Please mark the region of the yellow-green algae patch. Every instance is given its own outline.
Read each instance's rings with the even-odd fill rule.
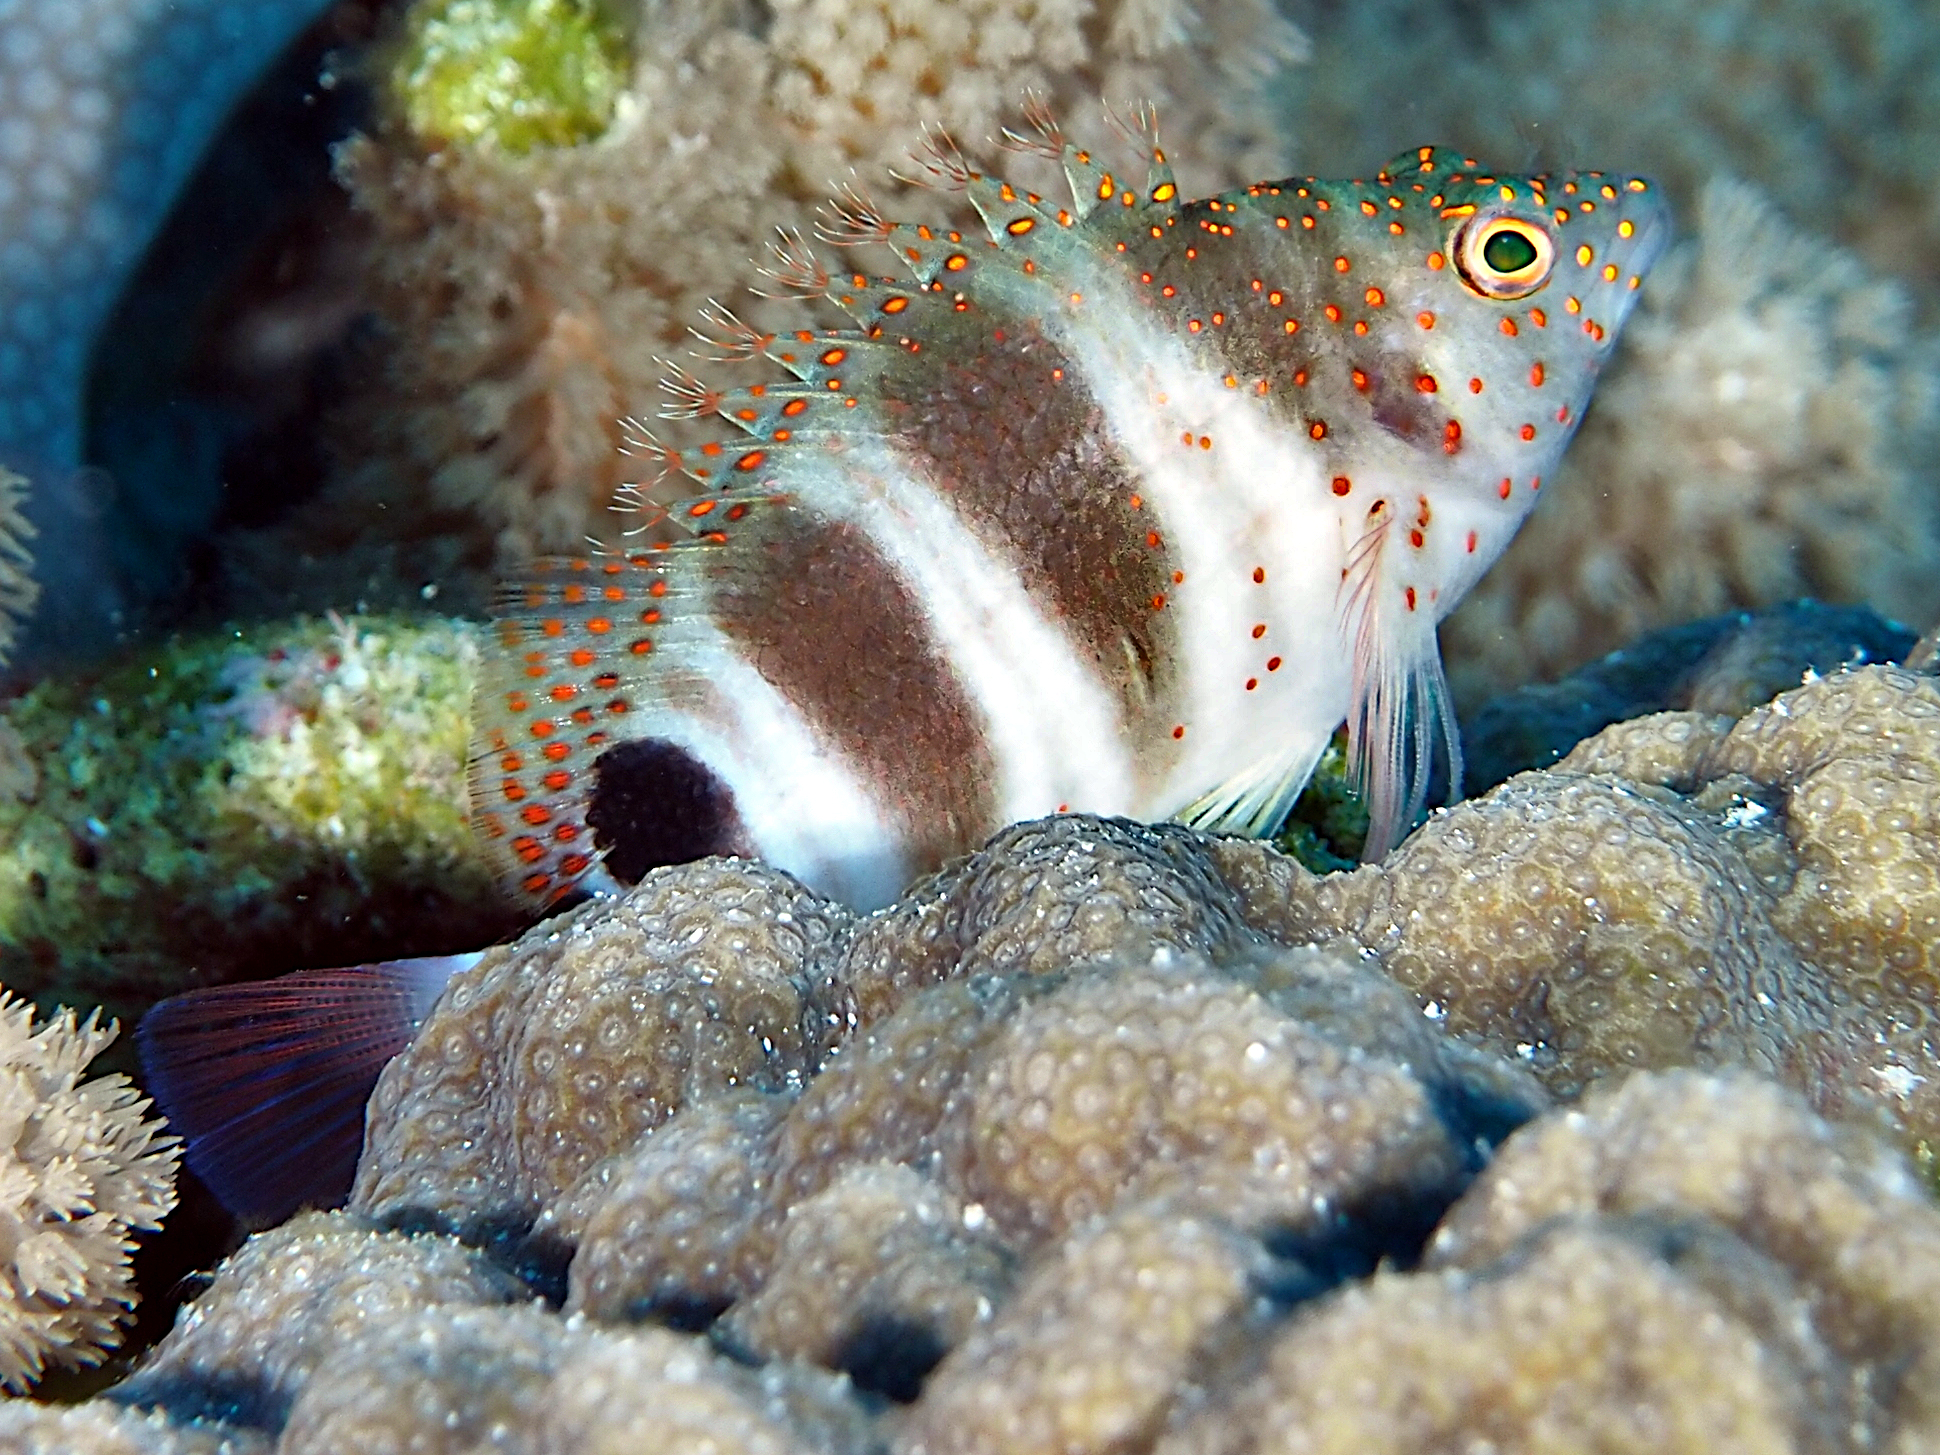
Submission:
[[[628,77],[630,57],[625,33],[596,0],[427,0],[413,8],[389,78],[392,94],[411,130],[426,141],[484,145],[519,155],[540,147],[571,146],[597,138],[606,130]]]
[[[1318,874],[1357,868],[1369,823],[1365,802],[1354,786],[1346,730],[1338,729],[1319,760],[1312,776],[1274,840],[1276,846]]]
[[[43,999],[102,1005],[125,1017],[184,987],[303,968],[475,947],[510,926],[467,825],[465,769],[469,701],[478,655],[478,628],[462,622],[376,618],[280,622],[145,647],[91,676],[44,681],[0,710],[0,982]]]

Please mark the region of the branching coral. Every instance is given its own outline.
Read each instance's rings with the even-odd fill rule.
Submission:
[[[173,1138],[161,1136],[161,1121],[143,1119],[149,1105],[120,1074],[82,1081],[84,1071],[115,1036],[114,1024],[102,1028],[97,1012],[80,1024],[71,1009],[36,1027],[32,1007],[0,989],[0,1386],[18,1393],[49,1368],[97,1364],[117,1342],[135,1299],[131,1262],[135,1232],[154,1229],[175,1203],[174,1178],[179,1153]]]
[[[934,122],[973,147],[1014,117],[1026,89],[1034,86],[1090,127],[1101,95],[1123,106],[1146,95],[1160,103],[1171,155],[1195,182],[1261,177],[1286,167],[1268,89],[1302,44],[1268,0],[1221,4],[982,0],[966,5],[794,0],[761,13],[721,0],[628,8],[636,59],[631,84],[597,141],[512,156],[504,147],[438,146],[395,126],[343,149],[339,171],[376,230],[371,279],[387,337],[369,388],[347,409],[337,442],[344,463],[336,486],[283,530],[231,543],[240,559],[346,552],[340,569],[363,581],[361,562],[401,545],[435,569],[436,541],[464,540],[466,570],[513,569],[538,552],[580,549],[586,536],[614,534],[608,510],[623,482],[653,480],[652,462],[622,457],[622,418],[658,414],[665,357],[685,355],[704,304],[719,298],[761,326],[800,326],[801,311],[741,296],[760,280],[752,262],[778,228],[813,228],[811,210],[834,185],[851,179],[929,217],[949,205],[941,196],[909,197],[888,175]],[[699,441],[693,426],[676,421],[653,426],[674,445]]]
[[[1695,219],[1697,237],[1659,267],[1549,499],[1445,629],[1455,678],[1470,697],[1529,678],[1556,675],[1657,627],[1732,608],[1759,607],[1802,595],[1865,603],[1903,621],[1926,622],[1940,606],[1940,496],[1932,482],[1940,456],[1940,343],[1915,331],[1905,290],[1866,272],[1853,256],[1787,224],[1759,195],[1739,183],[1717,182],[1706,188]]]

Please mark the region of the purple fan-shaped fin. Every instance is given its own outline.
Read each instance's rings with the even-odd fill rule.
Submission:
[[[303,971],[272,980],[191,991],[156,1004],[141,1021],[136,1037],[148,1090],[186,1145],[186,1161],[226,1206],[247,1223],[277,1223],[302,1206],[335,1206],[348,1193],[361,1147],[365,1104],[384,1065],[405,1047],[449,978],[478,959],[474,953],[383,962],[342,969]]]

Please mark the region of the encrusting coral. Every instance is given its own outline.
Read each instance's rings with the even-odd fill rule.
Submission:
[[[178,1416],[198,1415],[246,1425],[279,1424],[321,1366],[337,1349],[427,1306],[485,1307],[520,1301],[520,1286],[454,1239],[431,1234],[410,1236],[384,1231],[341,1215],[308,1213],[251,1240],[224,1264],[219,1276],[181,1315],[164,1346],[115,1391],[118,1402],[131,1405],[165,1404]]]
[[[33,1007],[0,988],[0,1387],[18,1393],[33,1385],[47,1369],[97,1365],[118,1342],[136,1296],[131,1261],[135,1233],[155,1229],[175,1203],[176,1144],[158,1121],[144,1119],[149,1105],[119,1073],[83,1081],[85,1070],[115,1036],[115,1026],[101,1026],[97,1012],[81,1023],[70,1009],[36,1027]]]
[[[652,871],[628,896],[573,908],[462,971],[378,1087],[350,1211],[311,1217],[250,1242],[114,1398],[306,1452],[391,1441],[458,1450],[489,1426],[534,1448],[620,1449],[643,1428],[712,1429],[716,1449],[957,1455],[1409,1449],[1483,1434],[1543,1450],[1590,1429],[1613,1450],[1915,1450],[1935,1422],[1924,1380],[1940,1227],[1924,1178],[1881,1135],[1919,1151],[1940,1141],[1939,1071],[1925,1031],[1940,927],[1940,680],[1888,666],[1835,671],[1740,712],[1766,657],[1755,632],[1701,675],[1731,712],[1671,711],[1612,725],[1559,761],[1434,818],[1381,865],[1319,877],[1264,843],[1072,814],[1015,826],[874,915],[854,915],[758,863],[716,859]]]
[[[1416,1266],[1315,1273],[1321,1248],[1243,1226],[1192,1198],[1132,1196],[1074,1225],[997,1283],[963,1339],[886,1404],[861,1398],[849,1381],[775,1349],[759,1368],[722,1356],[722,1338],[748,1357],[739,1305],[710,1335],[603,1322],[513,1301],[483,1254],[436,1235],[379,1232],[356,1213],[317,1214],[256,1238],[217,1272],[201,1303],[114,1398],[70,1410],[0,1411],[0,1429],[76,1455],[274,1449],[284,1455],[351,1448],[472,1451],[485,1436],[517,1450],[616,1452],[638,1448],[829,1455],[887,1450],[897,1455],[1218,1455],[1468,1448],[1483,1437],[1513,1449],[1647,1452],[1910,1452],[1927,1447],[1940,1417],[1926,1370],[1939,1353],[1940,1212],[1911,1170],[1872,1130],[1824,1123],[1794,1094],[1752,1076],[1638,1074],[1524,1124],[1441,1218]],[[850,1174],[889,1205],[932,1201],[917,1167]],[[843,1254],[893,1267],[906,1243],[860,1237]],[[932,1240],[987,1238],[969,1206]],[[841,1313],[834,1299],[803,1307],[815,1319]],[[813,1277],[816,1259],[772,1278]],[[166,1426],[128,1410],[167,1410]]]
[[[470,625],[375,618],[274,624],[141,648],[102,672],[43,680],[0,711],[0,978],[21,992],[97,1004],[125,1016],[192,984],[381,957],[420,945],[428,952],[467,947],[510,926],[467,825],[463,760],[476,645]]]
[[[1262,1368],[1158,1443],[1163,1455],[1219,1451],[1375,1452],[1474,1447],[1632,1451],[1907,1451],[1928,1448],[1940,1427],[1931,1369],[1939,1353],[1940,1213],[1900,1160],[1868,1133],[1826,1125],[1780,1088],[1746,1077],[1709,1078],[1686,1072],[1636,1076],[1514,1134],[1433,1237],[1421,1273],[1385,1273],[1298,1313],[1266,1353]]]
[[[667,357],[685,357],[704,307],[717,298],[757,325],[799,327],[799,308],[743,296],[776,229],[808,229],[827,190],[853,178],[887,199],[904,187],[890,177],[931,122],[973,146],[1014,120],[1020,96],[1034,87],[1072,116],[1153,99],[1166,117],[1167,152],[1194,186],[1286,171],[1269,88],[1303,43],[1267,0],[1220,4],[989,0],[957,5],[795,0],[760,11],[723,0],[678,0],[676,4],[561,7],[610,17],[632,40],[632,75],[601,136],[568,148],[446,144],[397,120],[339,151],[339,173],[375,230],[370,282],[386,337],[367,389],[346,408],[335,442],[343,464],[332,487],[288,522],[265,534],[232,536],[225,547],[236,575],[286,594],[293,562],[319,563],[324,605],[332,582],[367,580],[362,558],[401,550],[417,564],[399,580],[438,579],[460,599],[482,600],[491,574],[614,532],[609,509],[625,482],[653,480],[653,462],[623,457],[624,419],[659,414]],[[404,75],[392,109],[407,118],[435,98]],[[697,445],[706,433],[680,421],[654,422],[654,431],[674,446]],[[529,16],[530,4],[469,0],[472,5]],[[426,0],[415,14],[437,18],[449,0]],[[480,109],[474,124],[493,135],[495,113]]]
[[[859,918],[762,866],[724,859],[654,871],[624,900],[577,909],[458,975],[412,1047],[387,1067],[372,1101],[352,1209],[381,1219],[429,1222],[485,1235],[525,1226],[546,1203],[561,1204],[541,1235],[569,1238],[571,1228],[655,1226],[675,1194],[690,1200],[655,1259],[629,1231],[632,1288],[606,1283],[598,1295],[609,1308],[652,1304],[668,1267],[705,1265],[717,1280],[746,1257],[734,1239],[774,1240],[774,1221],[858,1164],[894,1160],[929,1169],[1008,1238],[1028,1247],[1109,1204],[1138,1178],[1225,1187],[1249,1217],[1298,1224],[1311,1200],[1378,1194],[1404,1203],[1461,1180],[1473,1136],[1506,1129],[1541,1101],[1531,1083],[1434,1035],[1399,991],[1328,951],[1263,952],[1206,839],[1187,831],[1070,815],[1016,827],[880,915]],[[702,1184],[665,1182],[660,1138],[682,1138],[684,1168],[709,1167]],[[1097,1059],[1093,1042],[1117,1026],[1113,1055]],[[730,1279],[698,1292],[733,1297],[748,1286]],[[791,1105],[746,1099],[754,1092],[801,1094]],[[1174,1083],[1179,1102],[1136,1093]],[[724,1199],[706,1216],[695,1206],[705,1191]],[[616,1153],[638,1166],[596,1167]],[[734,1087],[740,1102],[707,1100]]]
[[[192,1421],[177,1421],[161,1410],[138,1411],[97,1400],[81,1406],[49,1406],[23,1401],[0,1401],[0,1446],[13,1455],[272,1455],[273,1441],[260,1433]]]
[[[1295,885],[1275,913],[1282,932],[1352,934],[1456,1032],[1526,1061],[1555,1093],[1571,1096],[1589,1081],[1636,1067],[1749,1064],[1798,1086],[1824,1111],[1883,1110],[1917,1151],[1940,1144],[1940,1095],[1929,1034],[1940,911],[1940,680],[1893,667],[1864,667],[1811,680],[1740,717],[1680,711],[1620,723],[1580,744],[1551,771],[1524,773],[1483,797],[1437,815],[1381,866]]]

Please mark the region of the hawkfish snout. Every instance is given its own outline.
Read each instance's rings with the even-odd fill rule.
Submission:
[[[1562,186],[1549,192],[1559,252],[1553,286],[1563,294],[1564,314],[1602,349],[1610,349],[1639,296],[1643,280],[1671,241],[1673,229],[1669,207],[1660,186],[1649,178],[1590,172],[1561,178]]]

